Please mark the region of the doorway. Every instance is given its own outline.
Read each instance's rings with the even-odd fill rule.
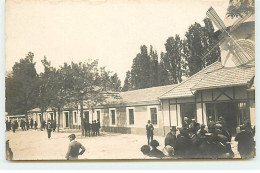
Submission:
[[[66,128],[69,127],[69,112],[64,112],[65,122],[65,126]]]
[[[89,111],[85,111],[84,114],[85,121],[86,119],[89,123]]]

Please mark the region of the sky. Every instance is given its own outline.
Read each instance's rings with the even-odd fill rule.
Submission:
[[[77,62],[98,59],[100,66],[106,66],[107,70],[117,73],[123,85],[126,72],[131,69],[132,62],[136,55],[140,50],[141,45],[152,46],[158,53],[165,52],[164,45],[168,37],[179,34],[182,39],[189,26],[195,22],[203,24],[203,20],[206,16],[207,9],[212,6],[223,20],[225,16],[226,10],[228,6],[228,0],[146,0],[139,1],[135,0],[90,0],[86,1],[78,0],[28,0],[24,1],[18,0],[6,0],[6,71],[11,71],[13,66],[20,58],[24,58],[29,51],[33,52],[35,56],[36,67],[38,74],[44,70],[41,61],[45,55],[54,67],[59,67],[65,62]]]

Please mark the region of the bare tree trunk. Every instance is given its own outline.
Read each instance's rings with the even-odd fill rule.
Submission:
[[[60,107],[58,107],[58,125],[57,132],[59,132],[60,126],[60,114],[61,110],[60,112]]]
[[[84,136],[84,124],[83,111],[83,101],[80,105],[80,112],[81,122],[81,126],[82,136]]]

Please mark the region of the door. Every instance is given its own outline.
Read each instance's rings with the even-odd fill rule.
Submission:
[[[66,112],[64,113],[65,117],[65,127],[69,127],[69,112]]]

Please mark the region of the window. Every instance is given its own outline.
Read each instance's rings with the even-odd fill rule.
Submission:
[[[74,123],[77,124],[77,112],[75,110],[73,113]]]
[[[128,109],[129,123],[129,125],[134,125],[134,109]]]
[[[157,109],[155,108],[150,108],[151,119],[151,123],[157,125]]]
[[[97,120],[101,121],[100,120],[100,110],[98,110],[96,111],[97,115]]]
[[[51,120],[54,120],[54,114],[52,113],[50,113]]]
[[[111,110],[111,115],[112,121],[112,125],[115,125],[115,110]]]

